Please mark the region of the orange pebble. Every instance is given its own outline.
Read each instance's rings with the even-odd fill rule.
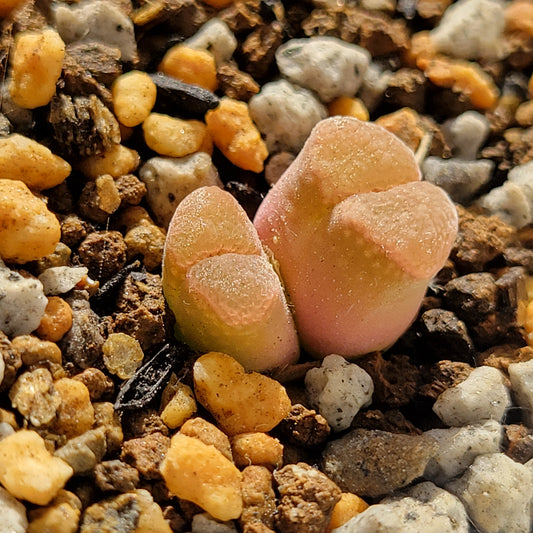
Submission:
[[[352,518],[359,514],[370,506],[362,499],[358,496],[352,493],[342,493],[341,498],[335,506],[333,510],[329,525],[326,531],[329,533],[333,530],[341,526],[347,522]]]
[[[223,8],[228,6],[233,3],[234,0],[203,0],[204,3],[212,7],[217,8]]]
[[[328,112],[329,116],[339,115],[352,116],[360,120],[367,121],[369,120],[369,113],[365,105],[360,99],[342,96],[332,101],[328,106]]]
[[[437,53],[433,44],[429,31],[421,31],[412,35],[409,51],[405,53],[404,60],[406,65],[414,68],[417,67],[423,69],[422,62],[427,61]]]
[[[505,30],[508,32],[521,32],[526,33],[529,37],[533,37],[533,2],[526,0],[516,0],[510,3],[509,3],[505,11]]]
[[[178,44],[169,49],[164,56],[162,61],[159,66],[159,70],[168,75],[187,83],[194,84],[212,91],[216,90],[218,85],[216,73],[216,66],[214,56],[210,53],[204,50],[199,50],[193,49],[181,44]]]
[[[205,116],[208,130],[214,143],[229,160],[238,167],[255,172],[261,172],[264,166],[263,164],[268,155],[268,150],[249,114],[248,106],[243,102],[224,97],[216,109],[208,111]]]
[[[417,62],[418,66],[424,70],[425,74],[431,82],[440,87],[450,88],[454,91],[461,92],[468,96],[473,106],[479,109],[491,109],[496,105],[499,93],[497,88],[489,75],[484,72],[478,64],[471,62],[460,60],[453,60],[441,56],[428,59],[430,60],[423,59]]]
[[[43,317],[36,331],[37,335],[42,339],[54,342],[59,341],[70,329],[72,325],[72,312],[71,308],[67,302],[58,296],[50,296],[48,302]]]

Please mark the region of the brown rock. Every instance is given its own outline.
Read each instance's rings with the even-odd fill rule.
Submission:
[[[260,87],[250,75],[239,70],[237,66],[233,64],[228,63],[220,66],[217,70],[217,77],[219,88],[224,94],[226,96],[233,99],[247,102],[253,95],[259,93]]]
[[[257,0],[236,0],[238,1],[232,2],[230,6],[219,13],[219,17],[225,22],[233,33],[238,34],[245,32],[249,32],[255,29],[264,23],[259,13],[260,7],[260,2]]]
[[[2,357],[4,361],[4,376],[2,381],[0,384],[0,393],[9,390],[15,381],[19,369],[22,365],[22,361],[20,353],[12,345],[10,340],[4,333],[0,331],[0,357]]]
[[[510,458],[519,463],[524,464],[533,458],[533,429],[527,427],[521,424],[504,425],[504,432],[503,447],[506,453]]]
[[[384,95],[384,101],[396,108],[401,108],[405,107],[410,108],[420,113],[423,113],[425,102],[425,93],[427,82],[426,78],[419,69],[402,68],[392,74],[388,82]]]
[[[244,61],[243,65],[243,69],[255,79],[260,80],[266,76],[274,62],[275,53],[277,49],[283,42],[283,30],[281,24],[276,21],[270,24],[262,26],[252,32],[246,39],[242,45],[242,53]]]
[[[139,485],[139,474],[137,470],[126,463],[119,460],[111,460],[99,463],[94,469],[95,482],[99,489],[105,492],[109,491],[126,492],[133,490]]]
[[[127,438],[132,438],[139,437],[155,433],[160,433],[168,437],[168,428],[161,419],[157,411],[150,409],[146,409],[144,410],[129,410],[123,414],[124,426]]]
[[[122,74],[122,64],[120,60],[120,50],[100,42],[92,41],[94,42],[75,42],[67,45],[66,52],[71,61],[90,73],[93,78],[100,84],[110,87],[113,82],[118,76]],[[70,81],[74,84],[79,83],[77,77],[73,77]],[[83,90],[78,92],[86,94]]]
[[[145,184],[132,174],[127,174],[119,177],[114,181],[121,201],[120,207],[124,207],[138,205],[146,194],[147,190]]]
[[[164,458],[170,446],[170,438],[160,433],[153,433],[143,437],[129,440],[123,443],[120,459],[134,467],[139,471],[140,475],[147,479],[159,479],[161,475],[159,468],[161,462]]]
[[[108,396],[112,394],[114,390],[114,382],[100,370],[91,366],[72,378],[81,382],[86,386],[89,391],[91,401],[98,401],[104,396]]]
[[[475,358],[478,365],[482,365],[491,366],[507,372],[509,364],[528,361],[533,359],[533,348],[529,346],[518,347],[513,345],[506,344],[494,346],[481,353]]]
[[[267,468],[259,466],[247,466],[242,472],[243,475],[241,485],[243,504],[243,510],[239,520],[241,526],[243,530],[254,531],[262,531],[261,527],[255,530],[252,526],[257,527],[260,523],[265,531],[269,531],[273,529],[274,525],[274,516],[276,508],[276,498],[272,484],[272,474]]]
[[[184,435],[197,438],[205,444],[215,446],[228,460],[233,461],[233,457],[229,437],[214,425],[199,416],[186,421],[180,429],[180,433],[184,434]]]
[[[436,444],[434,440],[424,435],[402,435],[377,430],[355,429],[343,437],[328,444],[323,455],[323,471],[346,492],[351,492],[360,496],[378,497],[390,493],[407,485],[412,481],[423,474],[428,461],[432,454],[436,452]]]
[[[94,181],[90,181],[86,183],[82,190],[78,203],[79,212],[86,218],[96,223],[102,224],[121,206],[121,198],[115,182],[112,176],[108,175],[104,175],[99,177]]]
[[[321,472],[305,463],[288,465],[274,472],[274,476],[280,496],[280,501],[277,509],[276,522],[277,528],[285,533],[322,533],[329,523],[334,506],[340,500],[341,490],[334,482]]]
[[[134,272],[129,274],[121,288],[117,300],[117,312],[114,316],[112,328],[114,332],[126,333],[139,341],[144,351],[164,341],[165,336],[166,309],[162,289],[161,276],[144,272]]]
[[[458,362],[446,360],[441,360],[433,365],[430,370],[430,381],[421,387],[419,391],[421,395],[434,400],[445,390],[458,384],[465,380],[475,368],[464,362]]]
[[[324,444],[331,432],[328,422],[322,415],[316,413],[316,411],[308,409],[299,403],[292,406],[290,413],[281,421],[278,427],[279,432],[292,443],[298,446],[309,447],[316,447]]]
[[[109,279],[120,270],[126,264],[126,247],[122,235],[117,231],[96,231],[88,235],[80,245],[78,251],[83,264],[88,268],[89,274],[93,279],[105,281]]]
[[[87,236],[88,230],[90,230],[88,223],[86,222],[77,215],[73,213],[60,219],[61,233],[61,242],[72,248],[75,247]]]
[[[386,411],[374,410],[367,410],[358,412],[352,423],[352,428],[362,428],[372,430],[379,430],[394,433],[417,435],[423,433],[408,420],[404,416],[401,411],[395,409]]]

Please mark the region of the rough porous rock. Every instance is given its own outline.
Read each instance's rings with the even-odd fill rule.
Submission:
[[[347,43],[334,37],[316,37],[312,39],[291,39],[278,48],[276,52],[276,61],[281,74],[291,82],[308,89],[315,91],[323,102],[329,102],[340,96],[355,96],[362,83],[371,58],[367,50],[356,45]]]
[[[342,356],[330,355],[324,358],[320,368],[313,368],[308,371],[305,378],[306,392],[311,405],[316,408],[321,415],[325,417],[333,431],[341,431],[349,427],[354,417],[361,408],[368,406],[371,402],[374,386],[371,378],[366,371],[355,364],[349,363]]]
[[[319,533],[323,531],[329,522],[335,504],[340,500],[341,494],[339,487],[321,472],[305,463],[288,464],[281,469],[274,472],[274,478],[277,483],[277,488],[280,495],[280,501],[277,508],[276,522],[279,529],[287,533]]]
[[[341,438],[328,443],[323,454],[323,471],[344,491],[352,492],[360,496],[378,497],[405,486],[418,477],[422,476],[429,460],[435,453],[438,444],[430,437],[423,435],[419,436],[396,434],[378,430],[355,429]]]
[[[504,531],[508,533],[522,533],[531,529],[531,515],[530,508],[533,495],[533,473],[527,466],[517,463],[502,453],[492,453],[478,456],[462,477],[447,484],[446,489],[459,497],[464,504],[470,518],[481,533],[496,533]]]
[[[509,390],[505,384],[503,375],[497,368],[483,366],[477,368],[462,382],[444,391],[437,399],[432,409],[446,425],[453,426],[460,426],[480,423],[490,419],[501,421],[506,410],[511,404]]]
[[[441,485],[456,476],[462,474],[478,455],[499,452],[503,437],[502,426],[496,420],[489,420],[483,424],[466,426],[461,428],[433,429],[425,432],[426,435],[432,437],[437,443],[438,448],[434,456],[430,458],[424,474],[425,478]]]
[[[263,135],[270,153],[285,151],[297,153],[302,147],[314,126],[327,116],[327,110],[311,92],[305,89],[296,87],[285,80],[279,80],[263,85],[260,92],[249,100],[250,115]]]

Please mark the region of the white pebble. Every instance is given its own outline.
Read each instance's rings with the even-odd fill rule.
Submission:
[[[459,0],[447,9],[437,27],[430,33],[432,41],[435,45],[438,51],[456,57],[466,59],[498,59],[503,53],[503,32],[505,24],[504,4],[498,0]]]
[[[147,190],[146,199],[158,223],[163,227],[167,228],[178,204],[192,191],[203,186],[216,186],[223,187],[216,168],[212,163],[211,157],[206,152],[198,152],[182,158],[175,158],[155,157],[148,160],[139,171],[139,177],[146,184]]]
[[[531,204],[522,186],[511,181],[506,181],[502,186],[494,188],[488,193],[480,198],[477,203],[487,211],[491,215],[495,215],[499,217],[505,222],[518,228],[521,228],[533,221],[533,212],[531,208]]]
[[[464,504],[470,518],[481,533],[525,533],[531,530],[530,506],[533,495],[533,474],[528,467],[514,461],[502,453],[492,453],[478,456],[462,477],[447,484],[446,489],[457,495]]]
[[[325,418],[334,431],[341,431],[350,427],[352,420],[361,408],[370,404],[374,388],[372,379],[368,373],[360,367],[345,360],[342,356],[333,354],[325,357],[322,361],[321,367],[310,369],[305,376],[306,393],[310,403]]]
[[[289,40],[276,50],[276,61],[282,76],[286,78],[293,83],[316,92],[321,100],[327,103],[340,96],[354,96],[360,87],[371,59],[369,52],[363,48],[356,45],[347,43],[337,38],[326,36]]]
[[[466,426],[459,428],[435,429],[430,430],[424,433],[435,439],[438,445],[437,452],[430,459],[425,470],[424,477],[440,485],[463,473],[478,455],[499,452],[502,439],[502,426],[496,420],[489,420],[483,424]]]
[[[55,295],[67,293],[71,290],[88,275],[88,269],[85,267],[77,267],[60,266],[56,267],[51,267],[42,272],[38,277],[43,286],[44,292],[47,295]]]
[[[456,158],[444,159],[434,156],[430,156],[425,159],[422,164],[422,171],[425,180],[430,182],[444,189],[449,195],[453,201],[460,203],[465,203],[471,200],[475,195],[484,185],[490,181],[494,168],[494,163],[490,160],[465,160]]]
[[[194,49],[205,50],[211,52],[215,58],[216,65],[220,65],[229,60],[232,56],[237,46],[237,39],[224,21],[215,17],[207,22],[191,37],[184,41],[184,45]]]
[[[232,521],[225,522],[220,522],[216,520],[210,515],[207,513],[201,513],[194,515],[191,525],[191,533],[237,533],[237,529]]]
[[[333,533],[416,533],[420,532],[443,533],[466,533],[470,532],[468,518],[464,506],[457,497],[429,482],[424,482],[414,486],[402,496],[386,498],[376,505],[372,505],[340,527],[335,529]]]
[[[490,132],[490,122],[485,116],[478,112],[470,110],[463,113],[453,119],[445,122],[442,126],[442,130],[448,143],[453,149],[456,158],[469,160],[475,160],[479,149],[485,142]]]
[[[508,369],[512,390],[516,403],[524,410],[525,418],[530,428],[533,428],[533,359],[526,362],[514,363],[509,365]]]
[[[28,525],[25,506],[15,498],[6,490],[0,486],[0,533],[25,533],[27,529]]]
[[[270,153],[286,151],[298,154],[314,126],[321,120],[327,117],[327,110],[310,91],[295,87],[285,80],[279,80],[264,85],[259,93],[251,98],[249,105],[250,115],[260,131],[264,136]]]
[[[54,11],[56,27],[63,40],[67,43],[76,42],[98,42],[119,48],[121,52],[121,60],[126,61],[134,61],[137,57],[137,49],[133,23],[131,19],[123,13],[115,3],[104,0],[85,0],[76,4],[69,6],[64,3],[56,3]]]
[[[446,390],[439,395],[432,409],[446,425],[456,427],[483,422],[489,420],[501,421],[506,410],[511,404],[509,392],[504,382],[503,374],[497,369],[487,366],[482,366],[473,370],[471,374],[462,382],[457,385]]]
[[[44,294],[42,283],[36,278],[25,278],[18,273],[7,268],[0,261],[0,330],[9,336],[28,335],[38,327],[44,314],[48,301]]]

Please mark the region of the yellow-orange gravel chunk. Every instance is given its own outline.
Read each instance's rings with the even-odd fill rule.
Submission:
[[[45,340],[56,342],[60,340],[70,329],[72,325],[72,310],[69,304],[64,300],[57,296],[52,296],[48,298],[48,303],[45,309],[45,313],[36,332],[39,337]]]
[[[529,0],[516,0],[508,3],[505,12],[505,30],[508,32],[522,32],[526,34],[530,37],[533,37],[533,3]]]
[[[240,433],[267,432],[274,428],[289,412],[292,405],[284,387],[278,382],[268,377],[255,372],[246,373],[242,365],[226,354],[215,352],[211,352],[202,356],[195,362],[193,371],[194,387],[197,399],[214,417],[217,421],[219,426],[229,435],[235,435]]]
[[[113,83],[112,88],[113,108],[115,115],[121,124],[129,127],[133,127],[139,125],[148,117],[156,101],[157,91],[155,84],[146,72],[136,71],[131,71],[118,77]]]
[[[59,434],[63,434],[70,438],[80,435],[92,428],[95,420],[94,408],[91,403],[89,390],[85,384],[78,380],[67,378],[62,378],[54,383],[54,387],[61,397],[61,403],[57,411],[57,415],[54,425],[55,431]]]
[[[40,259],[52,253],[55,249],[61,237],[61,231],[59,222],[54,214],[48,210],[45,203],[31,193],[27,186],[21,181],[5,179],[0,179],[0,258],[5,261],[19,263]]]
[[[459,91],[468,96],[473,106],[479,109],[484,110],[493,108],[497,103],[499,92],[496,86],[490,76],[484,72],[478,64],[471,62],[459,60],[453,60],[440,56],[428,60],[424,59],[418,61],[417,64],[424,72],[431,82],[440,87],[450,88],[454,91]]]
[[[335,506],[333,510],[327,532],[328,533],[348,522],[352,518],[359,514],[370,506],[362,499],[358,496],[352,493],[342,493],[340,499]]]
[[[264,162],[268,155],[268,150],[257,129],[250,116],[247,104],[239,101],[224,97],[217,108],[207,112],[205,118],[209,132],[214,143],[229,160],[238,167],[255,172],[261,172],[264,167]]]
[[[241,485],[242,475],[235,465],[213,446],[205,444],[197,438],[191,437],[179,433],[172,437],[170,447],[160,468],[163,477],[169,490],[179,498],[194,502],[216,519],[224,521],[235,519],[239,517],[242,511],[242,502]]]
[[[331,102],[328,106],[328,115],[331,116],[337,115],[350,116],[354,117],[360,120],[367,121],[369,120],[369,114],[368,110],[362,101],[358,98],[353,98],[342,96]]]
[[[11,82],[9,88],[12,99],[19,106],[23,108],[32,109],[46,105],[50,102],[56,91],[56,84],[61,74],[63,61],[65,54],[65,44],[57,31],[49,28],[39,32],[29,31],[17,33],[14,39],[14,47],[11,58],[11,67],[10,72]]]
[[[23,499],[38,505],[47,505],[55,496],[73,474],[73,469],[62,459],[52,456],[46,447],[43,439],[37,432],[29,430],[21,430],[0,440],[0,483],[14,496],[19,499]]]
[[[211,91],[215,91],[218,85],[216,71],[216,65],[214,56],[209,51],[193,49],[181,44],[178,44],[169,49],[165,54],[159,66],[159,70],[168,75],[187,83],[197,85]]]

